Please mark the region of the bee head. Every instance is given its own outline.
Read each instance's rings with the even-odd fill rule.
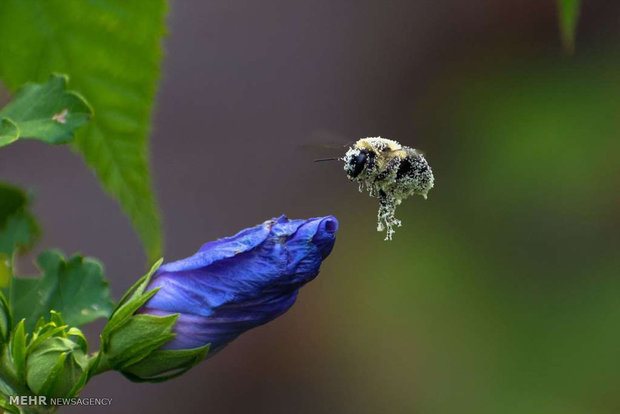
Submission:
[[[343,159],[345,164],[344,168],[347,175],[351,180],[359,176],[364,169],[367,163],[373,158],[373,154],[372,154],[366,149],[350,149],[345,155]]]

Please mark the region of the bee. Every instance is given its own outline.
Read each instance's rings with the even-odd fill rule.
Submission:
[[[380,204],[377,219],[377,231],[386,231],[385,240],[392,240],[395,227],[400,227],[403,223],[395,217],[396,206],[400,205],[405,199],[413,195],[419,195],[426,199],[428,192],[434,185],[434,178],[433,173],[423,154],[416,149],[401,145],[396,141],[378,137],[361,138],[348,149],[342,158],[334,158],[344,162],[344,170],[349,180],[358,183],[360,192],[367,191],[371,197],[378,198]],[[317,160],[317,161],[332,160],[332,159]]]

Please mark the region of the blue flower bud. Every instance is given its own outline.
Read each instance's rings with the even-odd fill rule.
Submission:
[[[285,313],[295,302],[299,288],[317,276],[321,263],[332,250],[338,225],[336,218],[332,216],[302,220],[291,220],[283,216],[238,233],[234,236],[207,243],[196,254],[184,259],[162,265],[153,276],[146,290],[160,289],[138,312],[160,316],[174,314],[180,315],[171,332],[177,335],[161,348],[172,350],[197,348],[211,343],[209,355],[218,350],[247,330],[266,323]]]

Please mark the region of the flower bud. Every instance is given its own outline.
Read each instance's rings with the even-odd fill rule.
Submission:
[[[64,324],[59,314],[52,312],[52,317],[50,323],[39,322],[26,349],[26,382],[29,388],[34,394],[52,397],[73,397],[83,387],[86,381],[88,368],[87,347],[87,342],[80,330],[76,328],[70,328]]]
[[[158,292],[138,311],[145,314],[158,315],[180,314],[172,331],[177,337],[164,345],[164,349],[188,349],[211,344],[211,352],[217,351],[245,331],[268,322],[281,315],[291,307],[295,301],[300,287],[317,276],[321,263],[331,252],[339,222],[332,216],[302,220],[290,220],[284,216],[242,231],[234,236],[205,244],[197,253],[187,258],[161,266],[150,282],[148,289],[160,288]]]
[[[299,288],[317,276],[322,262],[332,250],[338,225],[333,216],[303,220],[291,220],[281,217],[242,231],[234,236],[205,244],[197,253],[185,259],[165,264],[158,268],[158,264],[125,295],[112,315],[102,335],[101,369],[116,368],[133,381],[161,381],[181,374],[199,362],[210,352],[217,351],[245,331],[268,322],[286,312],[295,302]]]

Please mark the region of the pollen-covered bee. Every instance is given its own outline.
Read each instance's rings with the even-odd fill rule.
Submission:
[[[340,160],[344,161],[344,170],[349,180],[358,182],[360,191],[367,190],[370,196],[378,198],[380,203],[378,214],[378,231],[386,231],[385,240],[391,240],[395,231],[394,227],[401,226],[401,221],[395,218],[396,206],[411,195],[422,195],[426,200],[428,191],[434,186],[434,177],[431,169],[422,153],[412,148],[404,146],[395,141],[378,137],[362,138],[352,145]]]

